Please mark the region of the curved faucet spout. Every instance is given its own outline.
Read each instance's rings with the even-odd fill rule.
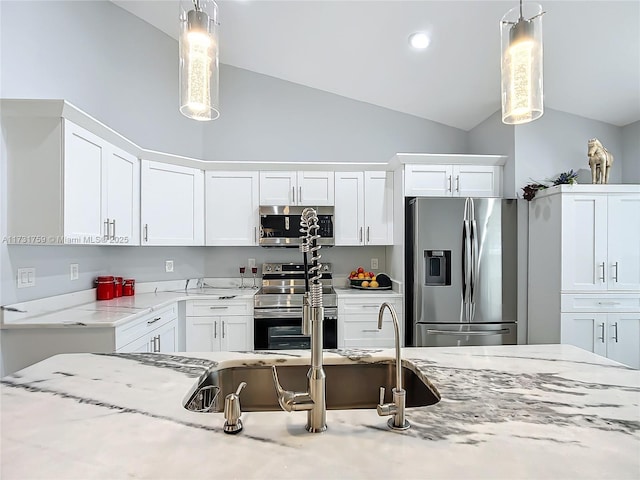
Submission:
[[[383,316],[385,308],[388,308],[391,314],[394,326],[395,334],[396,369],[396,389],[401,392],[402,388],[401,361],[400,335],[399,332],[399,324],[395,308],[387,302],[384,302],[380,308],[378,318],[378,329],[381,330],[382,328]]]

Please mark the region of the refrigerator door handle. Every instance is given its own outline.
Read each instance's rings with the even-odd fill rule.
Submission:
[[[463,223],[462,259],[462,295],[464,315],[463,320],[469,322],[468,313],[468,306],[470,299],[471,263],[471,248],[469,227],[469,221],[465,219]]]
[[[472,248],[471,255],[472,259],[471,266],[470,296],[471,309],[469,321],[473,321],[475,314],[475,308],[476,290],[479,274],[479,251],[477,225],[475,218],[470,221],[471,227],[471,244]]]
[[[504,329],[494,330],[470,331],[455,331],[445,330],[427,329],[426,333],[430,335],[440,335],[463,336],[486,336],[501,335],[509,333],[509,329],[503,328]]]

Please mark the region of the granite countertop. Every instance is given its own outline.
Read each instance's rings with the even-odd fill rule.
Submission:
[[[407,416],[413,427],[405,432],[391,432],[375,410],[330,410],[327,414],[328,431],[318,435],[305,432],[305,412],[244,412],[244,430],[236,436],[222,433],[223,413],[192,413],[181,406],[205,369],[252,364],[308,363],[309,352],[297,351],[277,352],[154,354],[79,354],[55,356],[2,379],[0,475],[3,479],[26,478],[379,478],[529,478],[638,478],[640,471],[640,372],[572,346],[557,345],[403,349],[404,364],[430,379],[443,397],[436,405],[408,409]],[[368,363],[393,359],[393,350],[325,351],[325,363]]]

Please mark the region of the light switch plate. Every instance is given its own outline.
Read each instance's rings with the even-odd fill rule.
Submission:
[[[24,288],[31,287],[35,286],[35,268],[17,268],[17,288]]]
[[[78,280],[79,276],[79,264],[70,264],[70,280]]]
[[[174,264],[173,260],[166,260],[165,263],[165,272],[169,273],[174,271]]]
[[[372,258],[371,261],[371,269],[374,270],[379,268],[378,258]]]

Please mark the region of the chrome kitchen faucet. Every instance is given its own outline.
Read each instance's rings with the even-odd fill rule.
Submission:
[[[304,208],[300,222],[302,243],[300,249],[303,253],[306,290],[303,302],[302,334],[311,336],[311,366],[307,374],[308,384],[307,392],[297,392],[284,390],[279,383],[276,366],[272,366],[273,378],[280,406],[284,411],[307,411],[307,420],[306,429],[313,433],[322,432],[327,429],[326,420],[326,374],[323,367],[323,329],[324,311],[322,293],[320,256],[317,252],[320,247],[317,241],[320,237],[318,233],[319,224],[316,211],[311,208]],[[308,253],[311,253],[311,268],[308,267]]]

